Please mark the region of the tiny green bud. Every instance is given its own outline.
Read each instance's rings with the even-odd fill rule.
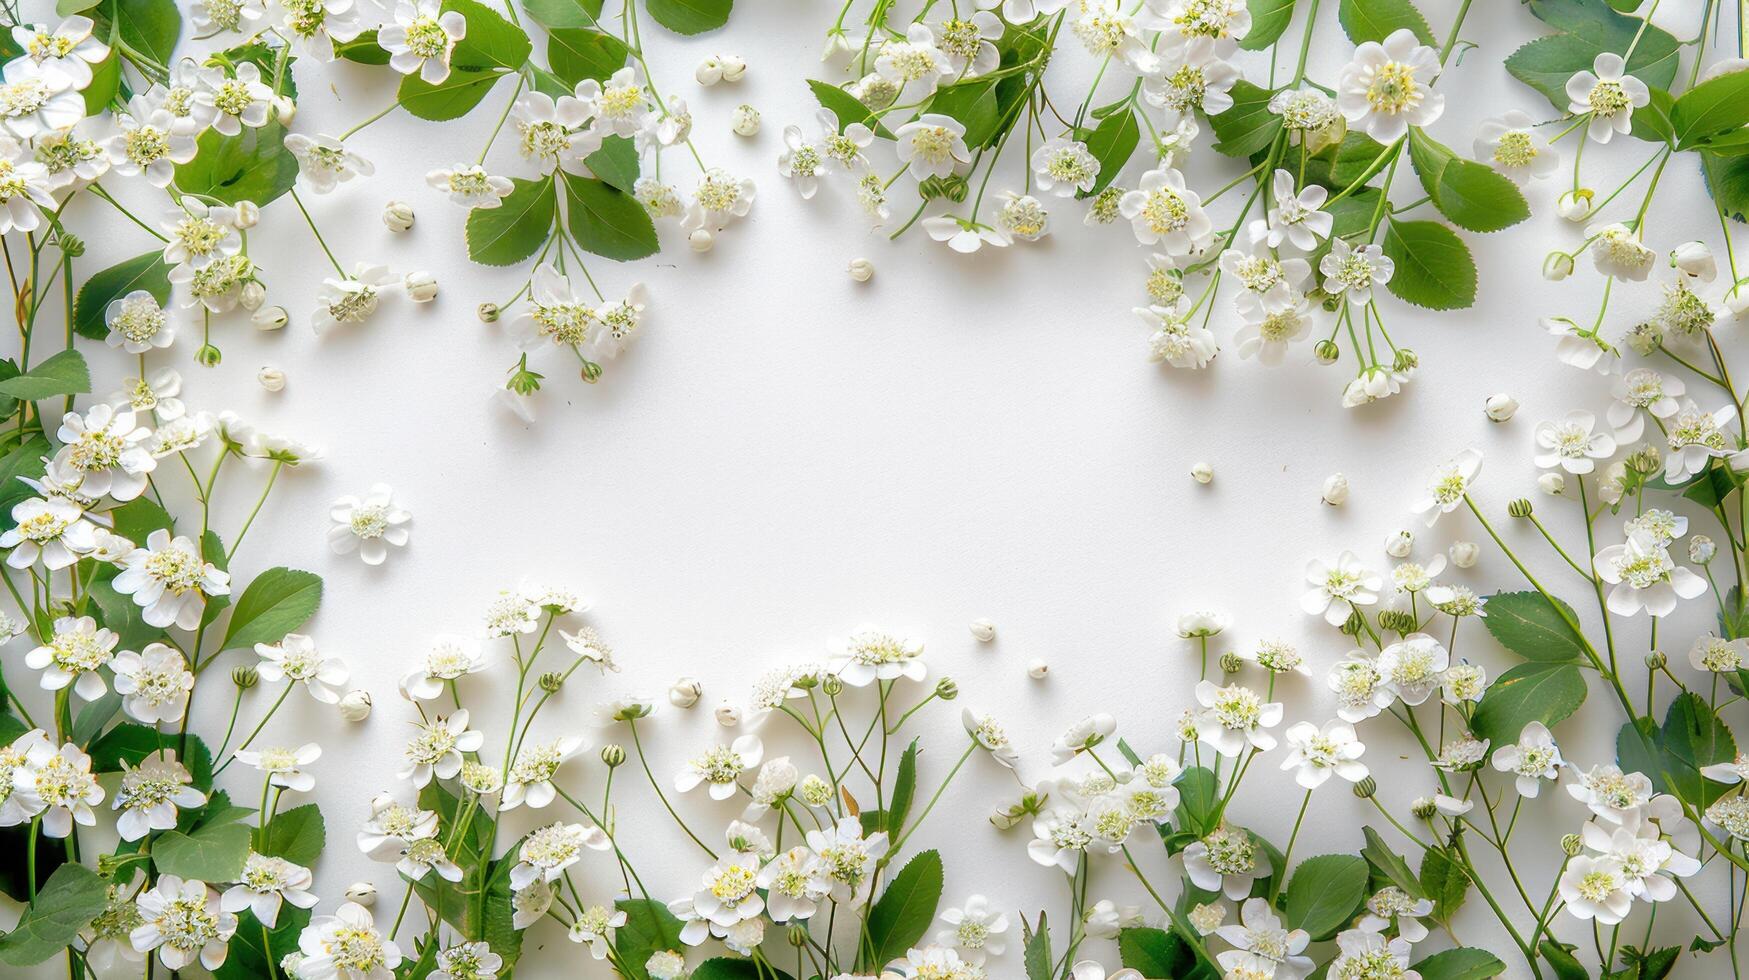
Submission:
[[[477,311],[477,315],[482,322],[489,323],[495,322],[499,319],[500,313],[500,308],[497,303],[486,302],[478,304]]]
[[[1334,341],[1326,339],[1318,342],[1314,349],[1315,357],[1320,364],[1327,365],[1334,364],[1340,357],[1340,349]]]
[[[937,697],[943,700],[951,701],[958,697],[959,691],[957,684],[950,678],[944,677],[937,683],[935,691]]]
[[[216,367],[222,362],[222,352],[214,345],[208,343],[202,345],[197,351],[195,358],[197,362],[206,367]]]
[[[1416,626],[1415,618],[1411,613],[1401,610],[1383,610],[1378,613],[1378,622],[1380,627],[1385,630],[1401,634],[1406,634],[1414,631]]]
[[[624,748],[617,744],[608,744],[601,749],[600,756],[604,764],[611,768],[615,768],[623,764],[627,758],[627,754]]]
[[[1397,371],[1411,371],[1419,366],[1419,359],[1417,354],[1409,348],[1399,348],[1396,352],[1393,368]]]
[[[519,395],[528,396],[540,391],[540,382],[543,376],[525,369],[517,369],[512,376],[505,387]]]
[[[1352,786],[1352,792],[1357,798],[1366,799],[1373,797],[1377,789],[1377,784],[1373,777],[1366,776]]]
[[[564,683],[564,677],[556,672],[543,672],[537,679],[538,686],[546,693],[557,693],[562,687]]]
[[[835,697],[842,693],[844,685],[841,679],[834,675],[826,677],[823,681],[821,686],[823,692],[829,697]]]
[[[245,665],[234,668],[231,675],[234,684],[241,690],[247,690],[257,685],[259,681],[259,674],[256,668]]]
[[[786,935],[788,943],[792,946],[799,949],[807,945],[810,937],[807,928],[801,925],[791,925],[788,929]]]
[[[600,364],[592,361],[585,360],[582,364],[580,371],[580,375],[583,381],[587,383],[594,384],[600,379],[603,370]]]
[[[1516,498],[1508,504],[1508,513],[1510,517],[1521,519],[1530,517],[1534,511],[1531,501],[1526,498]]]
[[[113,878],[129,861],[121,855],[106,854],[98,854],[97,869],[99,875],[105,878]]]
[[[1569,857],[1577,856],[1581,851],[1583,843],[1581,836],[1577,834],[1567,834],[1562,837],[1560,842],[1562,851]]]
[[[1365,620],[1358,611],[1352,611],[1339,629],[1344,635],[1353,636],[1359,635],[1365,629]]]
[[[1667,655],[1663,651],[1655,650],[1645,656],[1645,662],[1648,669],[1653,670],[1664,668],[1668,661]]]
[[[1220,666],[1224,673],[1231,674],[1237,674],[1241,669],[1243,662],[1237,653],[1230,651],[1221,655],[1219,659]]]
[[[1411,805],[1411,812],[1414,817],[1421,820],[1429,820],[1437,813],[1437,804],[1429,798],[1416,798]]]
[[[67,257],[81,257],[85,252],[85,242],[77,236],[63,232],[58,236],[58,245]]]

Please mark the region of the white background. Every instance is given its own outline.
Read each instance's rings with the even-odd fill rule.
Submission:
[[[557,355],[533,365],[548,375],[537,424],[525,426],[486,400],[516,356],[502,329],[476,320],[475,304],[509,296],[527,272],[471,266],[461,242],[464,213],[424,185],[425,171],[475,157],[508,90],[462,121],[438,126],[394,114],[354,140],[378,172],[323,199],[304,194],[339,257],[434,272],[443,296],[426,308],[392,300],[372,322],[317,339],[307,323],[325,263],[289,200],[274,204],[250,242],[293,326],[263,335],[234,315],[215,331],[225,364],[198,368],[191,330],[164,359],[184,372],[189,402],[325,444],[329,458],[286,475],[236,565],[241,574],[282,563],[323,574],[328,595],[310,630],[378,700],[368,724],[352,726],[298,694],[264,739],[324,745],[315,771],[331,844],[316,869],[325,912],[355,878],[376,881],[388,916],[401,892],[389,867],[367,862],[351,843],[371,796],[393,787],[410,714],[394,687],[435,632],[471,630],[489,597],[528,575],[570,584],[596,602],[588,618],[616,648],[625,672],[602,680],[582,672],[541,718],[539,732],[586,731],[586,707],[615,691],[661,692],[682,673],[702,679],[707,699],[690,715],[666,708],[649,730],[660,776],[721,734],[709,711],[777,662],[822,657],[826,639],[868,622],[927,640],[931,676],[953,675],[967,704],[1006,718],[1032,779],[1045,777],[1050,739],[1087,712],[1110,711],[1138,750],[1174,750],[1171,730],[1197,679],[1193,648],[1171,630],[1178,612],[1213,605],[1236,617],[1217,649],[1250,649],[1267,637],[1299,642],[1315,672],[1281,685],[1289,722],[1330,717],[1322,673],[1344,650],[1340,637],[1297,610],[1305,560],[1349,547],[1382,569],[1387,532],[1415,525],[1423,560],[1455,539],[1486,540],[1468,514],[1423,533],[1406,512],[1432,466],[1469,445],[1487,454],[1480,496],[1503,527],[1506,500],[1534,492],[1530,432],[1536,420],[1608,403],[1603,383],[1554,362],[1540,315],[1592,316],[1600,280],[1588,272],[1555,286],[1537,275],[1544,250],[1579,236],[1552,214],[1556,179],[1530,190],[1535,217],[1503,234],[1470,237],[1483,283],[1473,310],[1433,315],[1387,300],[1392,335],[1421,353],[1424,368],[1402,396],[1356,411],[1337,404],[1352,364],[1321,369],[1303,344],[1276,370],[1223,353],[1207,372],[1181,372],[1148,365],[1138,305],[1146,255],[1123,226],[1083,228],[1078,205],[1053,201],[1054,234],[1043,243],[962,258],[914,231],[896,245],[866,228],[843,180],[803,203],[774,171],[785,122],[814,126],[804,76],[837,78],[817,62],[827,5],[743,2],[725,35],[684,42],[645,26],[659,83],[691,102],[706,161],[760,181],[756,210],[700,257],[673,234],[662,256],[630,267],[599,260],[590,267],[610,297],[642,279],[652,296],[643,338],[590,387]],[[1023,828],[1002,836],[984,818],[1015,784],[985,759],[974,759],[914,843],[945,848],[949,902],[980,891],[1006,909],[1066,916],[1061,876],[1026,861]],[[1478,44],[1439,84],[1450,100],[1434,135],[1465,153],[1480,120],[1517,106],[1543,119],[1549,106],[1503,71],[1499,60],[1542,27],[1515,4],[1477,4],[1464,37]],[[415,515],[412,545],[374,570],[326,549],[329,502],[388,481]],[[383,69],[300,64],[300,131],[334,133],[381,108],[392,89]],[[645,879],[678,896],[702,868],[647,791],[627,778],[619,820]],[[1718,233],[1692,160],[1680,159],[1667,172],[1647,239],[1658,249]],[[1546,894],[1557,839],[1586,815],[1565,793],[1544,792],[1514,836],[1532,895]],[[1399,814],[1434,781],[1388,719],[1362,727],[1384,800]],[[1315,795],[1297,855],[1356,850],[1372,809],[1335,784]],[[1300,794],[1274,764],[1280,751],[1253,766],[1233,815],[1282,843]],[[1600,693],[1557,733],[1573,762],[1610,762],[1618,712]],[[94,244],[81,276],[150,244],[91,200],[72,219]],[[923,788],[932,789],[962,745],[956,706],[924,714]],[[738,51],[752,66],[741,85],[699,89],[691,66],[712,51]],[[1456,932],[1525,970],[1474,895]],[[570,948],[549,923],[530,936],[527,975],[555,975]],[[508,663],[475,696],[494,752],[502,737]],[[1079,97],[1090,62],[1066,34],[1055,72],[1060,102]],[[1522,585],[1491,546],[1477,568],[1447,576],[1485,591]],[[1650,151],[1627,140],[1587,155],[1588,172],[1625,175]],[[228,469],[218,531],[232,537],[255,484]],[[1349,50],[1328,10],[1312,73],[1328,81]],[[765,131],[750,141],[728,133],[729,109],[745,100],[765,113]],[[226,684],[205,680],[197,730],[222,731]],[[1480,629],[1466,626],[1457,651],[1499,670],[1508,663]],[[1093,897],[1142,898],[1116,863],[1096,872]],[[1525,406],[1513,423],[1489,424],[1480,407],[1492,391],[1512,392]],[[1217,187],[1237,171],[1204,149],[1192,166],[1193,186]],[[377,217],[391,197],[417,208],[416,230],[395,237]],[[1319,504],[1320,484],[1335,470],[1351,478],[1354,498],[1342,509]],[[1626,292],[1610,323],[1623,330],[1656,294],[1650,285]],[[128,358],[84,344],[106,381],[128,374]],[[1675,908],[1658,916],[1659,935],[1685,943],[1694,928]],[[710,834],[732,812],[699,799],[688,810]],[[1577,531],[1576,505],[1538,499],[1569,536]],[[284,369],[288,388],[268,395],[253,380],[263,364]],[[976,645],[965,625],[980,616],[999,624],[997,643]],[[496,171],[527,174],[506,139],[491,157]],[[859,286],[844,271],[856,255],[875,262],[875,280]],[[571,780],[595,793],[601,770],[591,755]],[[677,152],[665,168],[689,189],[695,169]],[[1689,976],[1728,974],[1722,955],[1688,968]],[[1426,2],[1437,35],[1449,27],[1449,3]],[[1223,307],[1214,327],[1225,347],[1238,322]],[[592,886],[611,898],[610,866],[596,862]],[[247,724],[273,697],[261,689],[245,705]],[[1199,459],[1215,468],[1209,487],[1187,476]],[[1025,676],[1032,657],[1052,665],[1046,682]],[[1690,36],[1697,14],[1685,8],[1671,29]],[[1214,206],[1217,227],[1239,202],[1235,193]],[[1400,201],[1420,196],[1405,166]],[[1012,951],[992,975],[1020,974]]]

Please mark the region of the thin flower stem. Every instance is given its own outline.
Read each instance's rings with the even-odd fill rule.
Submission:
[[[632,734],[635,748],[640,764],[657,796],[665,808],[687,836],[715,861],[717,853],[699,838],[673,808],[648,765],[637,730],[636,719],[627,722]]]

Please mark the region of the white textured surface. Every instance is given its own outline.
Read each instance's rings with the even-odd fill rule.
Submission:
[[[216,333],[226,364],[204,371],[186,339],[171,354],[197,407],[231,407],[271,428],[325,443],[330,459],[285,477],[238,565],[290,564],[322,573],[329,591],[312,631],[324,649],[345,657],[379,706],[367,725],[347,726],[300,694],[271,725],[268,740],[322,742],[317,791],[331,834],[316,876],[326,911],[354,878],[376,880],[389,915],[400,892],[390,868],[365,861],[350,841],[371,796],[392,786],[410,716],[394,684],[434,632],[468,630],[492,593],[528,574],[574,585],[597,603],[589,618],[618,650],[624,674],[577,678],[542,718],[537,733],[584,729],[587,706],[614,690],[661,692],[681,673],[702,678],[707,698],[690,716],[665,708],[649,731],[662,774],[717,733],[708,709],[778,661],[822,656],[825,639],[868,621],[927,639],[932,674],[957,678],[962,702],[1004,716],[1021,745],[1028,779],[1044,778],[1049,740],[1084,713],[1109,710],[1138,750],[1164,749],[1197,675],[1191,648],[1170,629],[1178,611],[1211,604],[1236,615],[1221,650],[1276,636],[1303,644],[1316,676],[1283,683],[1289,722],[1330,716],[1322,678],[1340,639],[1296,608],[1304,561],[1351,547],[1376,566],[1430,467],[1468,444],[1487,453],[1481,495],[1503,526],[1506,499],[1531,494],[1530,431],[1537,419],[1606,403],[1601,385],[1553,361],[1538,315],[1591,312],[1599,280],[1587,272],[1553,287],[1536,274],[1543,251],[1576,235],[1552,214],[1553,184],[1533,188],[1533,219],[1497,236],[1473,236],[1483,287],[1475,310],[1436,316],[1389,303],[1393,336],[1421,352],[1425,368],[1403,396],[1354,412],[1336,404],[1348,368],[1316,368],[1305,346],[1274,371],[1224,353],[1206,373],[1167,372],[1145,363],[1145,329],[1132,319],[1146,256],[1123,228],[1087,229],[1066,205],[1047,243],[961,258],[913,233],[896,245],[866,230],[842,183],[803,203],[773,169],[785,122],[813,123],[806,87],[828,13],[814,5],[743,2],[726,35],[682,43],[646,30],[661,83],[692,101],[705,159],[761,182],[755,214],[698,257],[679,241],[650,263],[590,266],[610,297],[641,278],[653,295],[644,338],[591,388],[559,357],[533,366],[549,375],[538,424],[526,428],[484,401],[515,356],[500,330],[475,319],[474,304],[512,293],[520,272],[470,266],[460,243],[464,215],[423,184],[426,169],[473,157],[507,91],[460,124],[433,125],[393,115],[356,139],[379,172],[311,204],[342,258],[434,271],[444,293],[431,307],[389,304],[371,324],[317,340],[306,322],[324,265],[288,200],[272,206],[253,244],[293,327],[264,336],[232,317]],[[1026,861],[1024,828],[1004,837],[984,822],[991,801],[1014,784],[983,759],[969,766],[914,842],[946,849],[949,902],[982,891],[1006,908],[1065,915],[1060,876]],[[1516,106],[1545,116],[1540,97],[1507,77],[1498,61],[1539,26],[1515,4],[1479,4],[1465,37],[1479,43],[1440,85],[1452,99],[1435,135],[1464,152],[1479,120]],[[378,570],[329,554],[324,542],[329,500],[389,481],[415,515],[412,545]],[[645,880],[676,896],[701,869],[645,788],[625,778],[620,821]],[[377,110],[390,92],[378,70],[300,66],[302,131],[336,131]],[[1683,159],[1667,173],[1649,236],[1654,248],[1718,234],[1694,168]],[[1531,894],[1545,894],[1558,835],[1577,829],[1585,811],[1563,793],[1544,793],[1516,833]],[[1358,850],[1371,809],[1334,784],[1316,795],[1297,855]],[[1386,802],[1399,811],[1433,782],[1406,742],[1377,719],[1361,729]],[[1281,843],[1299,794],[1269,756],[1251,770],[1232,815]],[[1607,762],[1620,717],[1597,690],[1582,715],[1557,730],[1573,762]],[[955,707],[925,714],[924,788],[933,788],[962,742]],[[73,227],[118,229],[82,263],[87,273],[148,243],[85,201]],[[738,50],[752,66],[744,83],[699,90],[690,67],[713,50]],[[527,975],[556,975],[570,949],[550,923],[532,937]],[[500,745],[509,667],[503,662],[473,700]],[[1483,592],[1520,583],[1491,546],[1476,569],[1453,576]],[[1457,934],[1513,957],[1479,901],[1472,899]],[[1422,558],[1456,538],[1486,540],[1466,514],[1419,535]],[[728,134],[728,110],[743,100],[765,113],[764,133],[749,141]],[[225,683],[205,680],[197,730],[222,732]],[[1483,396],[1500,389],[1523,400],[1517,421],[1493,426],[1481,414]],[[393,237],[377,217],[390,197],[414,203],[417,229]],[[1626,174],[1647,150],[1624,139],[1586,161]],[[1456,651],[1500,669],[1506,663],[1480,629],[1466,626]],[[1116,863],[1095,872],[1093,896],[1142,897]],[[1346,508],[1320,505],[1320,485],[1338,469],[1354,484]],[[1332,33],[1313,61],[1326,78],[1349,48]],[[128,372],[119,355],[88,345],[97,370],[113,380]],[[262,393],[253,376],[266,363],[286,370],[285,392]],[[1685,942],[1688,918],[1675,908],[1658,917],[1659,934]],[[966,624],[982,616],[1000,626],[994,645],[975,644]],[[856,285],[844,269],[859,254],[874,260],[875,280]],[[599,861],[584,878],[605,899],[617,878]],[[254,495],[230,472],[221,487],[238,510]],[[1057,72],[1084,76],[1087,59],[1065,47]],[[601,769],[592,759],[570,779],[595,794]],[[1572,534],[1576,507],[1538,500]],[[1197,486],[1187,471],[1199,459],[1213,464],[1213,485]],[[731,813],[688,800],[705,828]],[[1024,674],[1034,656],[1053,666],[1042,684]],[[1437,33],[1446,29],[1447,4],[1427,3]],[[1200,158],[1192,182],[1224,183]],[[242,515],[231,510],[215,524],[228,539]],[[1238,324],[1223,312],[1215,327],[1224,344]],[[495,169],[517,172],[506,144]],[[1019,974],[1012,951],[994,974]],[[253,779],[230,786],[247,802]]]

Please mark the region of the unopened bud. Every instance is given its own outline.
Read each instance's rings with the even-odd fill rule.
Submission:
[[[1214,477],[1212,466],[1206,462],[1198,461],[1190,467],[1190,474],[1195,482],[1204,485],[1211,483]]]
[[[627,758],[627,754],[624,748],[617,744],[610,744],[603,747],[600,752],[600,757],[604,764],[611,768],[615,768],[623,764]]]
[[[1668,661],[1667,655],[1663,651],[1654,650],[1646,655],[1644,659],[1646,665],[1649,670],[1658,670],[1664,668]]]
[[[988,643],[993,642],[997,635],[997,628],[993,621],[981,618],[971,622],[969,628],[974,639],[981,643]]]
[[[936,696],[942,700],[952,701],[958,697],[959,691],[957,684],[950,678],[944,677],[937,682],[935,689]]]
[[[1565,491],[1566,485],[1565,476],[1557,471],[1540,474],[1537,481],[1539,489],[1543,492],[1552,496],[1561,494]]]
[[[1220,655],[1219,664],[1223,672],[1227,674],[1238,674],[1242,667],[1244,661],[1237,653],[1230,651]]]
[[[714,713],[715,719],[720,726],[732,728],[738,726],[743,718],[740,709],[735,705],[725,702],[717,707]]]
[[[1345,635],[1352,636],[1358,636],[1365,628],[1365,620],[1357,610],[1351,610],[1350,614],[1339,627],[1339,631]]]
[[[807,945],[810,940],[810,935],[806,926],[796,924],[789,927],[786,932],[786,938],[789,945],[798,949]]]
[[[1448,550],[1449,556],[1454,566],[1463,569],[1468,569],[1475,565],[1479,557],[1480,548],[1476,542],[1468,541],[1457,541],[1452,544]]]
[[[544,672],[538,676],[537,683],[541,690],[549,694],[556,693],[561,689],[564,683],[564,676],[556,672]]]
[[[355,723],[364,721],[371,714],[373,706],[373,700],[368,691],[355,689],[347,692],[338,703],[338,709],[341,716],[344,720]]]
[[[1325,339],[1317,342],[1314,348],[1315,359],[1321,364],[1326,365],[1334,364],[1340,357],[1340,348],[1333,340]]]
[[[82,256],[85,252],[85,243],[80,237],[64,232],[57,237],[57,244],[66,256],[75,258]]]
[[[1519,409],[1519,403],[1512,395],[1505,393],[1497,393],[1486,397],[1484,405],[1485,414],[1492,422],[1501,423],[1511,420]]]
[[[393,200],[386,204],[382,216],[383,221],[390,231],[397,233],[402,233],[410,230],[415,222],[415,214],[413,208],[405,202]]]
[[[1352,792],[1357,798],[1366,799],[1373,797],[1378,789],[1374,777],[1367,776],[1355,783],[1352,788]]]
[[[1563,852],[1569,857],[1577,856],[1581,851],[1583,844],[1581,836],[1577,834],[1568,834],[1561,838],[1560,845]]]
[[[1707,565],[1716,554],[1717,549],[1714,540],[1705,535],[1694,535],[1689,539],[1688,550],[1690,560],[1698,564]]]
[[[265,303],[267,296],[266,287],[258,280],[251,280],[242,287],[239,297],[239,302],[242,307],[251,311],[257,310]]]
[[[1594,192],[1588,188],[1580,188],[1563,193],[1558,199],[1557,210],[1562,218],[1571,222],[1580,223],[1588,220],[1593,211]]]
[[[1331,506],[1341,506],[1347,501],[1350,495],[1350,486],[1348,478],[1343,474],[1338,472],[1331,475],[1324,481],[1321,497],[1322,502]]]
[[[1533,512],[1532,502],[1526,498],[1516,498],[1508,504],[1508,516],[1519,519],[1529,518]]]
[[[197,362],[206,367],[215,367],[222,362],[222,352],[214,345],[208,343],[202,345],[196,352],[195,358]]]
[[[289,315],[283,306],[272,306],[259,309],[251,314],[251,322],[256,329],[264,331],[271,331],[283,328],[289,322]]]
[[[1437,813],[1437,805],[1431,798],[1419,797],[1411,802],[1411,813],[1416,819],[1429,820]]]
[[[240,201],[235,206],[235,226],[241,230],[246,230],[255,226],[259,223],[261,213],[258,205],[250,201]]]
[[[344,894],[347,900],[368,908],[374,904],[377,898],[378,892],[375,886],[368,882],[359,881],[347,888]]]
[[[694,706],[700,699],[703,692],[702,685],[697,679],[689,677],[683,677],[670,687],[668,695],[671,704],[679,708],[688,709]]]
[[[759,133],[761,126],[761,115],[758,110],[748,104],[741,104],[734,109],[731,116],[731,129],[737,135],[744,137],[751,137]]]
[[[237,688],[244,690],[252,688],[259,683],[259,674],[256,668],[249,666],[240,666],[233,669],[231,677]]]
[[[500,311],[498,304],[490,302],[484,302],[479,304],[476,311],[478,317],[482,322],[489,323],[494,323],[499,319]]]
[[[1409,557],[1412,552],[1414,543],[1414,536],[1412,532],[1406,529],[1401,529],[1392,533],[1386,540],[1384,549],[1389,556],[1400,559]]]
[[[281,392],[286,386],[287,379],[284,371],[275,367],[268,366],[262,368],[258,371],[257,378],[259,385],[268,392]]]
[[[688,236],[688,244],[692,251],[699,253],[709,252],[714,246],[714,236],[712,232],[704,228],[696,228]]]
[[[595,361],[583,360],[580,370],[580,376],[583,381],[590,384],[598,382],[603,372],[602,366]]]
[[[431,273],[423,271],[418,271],[407,274],[404,283],[408,297],[415,303],[426,303],[435,299],[438,295],[439,289],[437,281]]]
[[[821,687],[823,693],[830,698],[834,698],[842,693],[844,685],[841,679],[835,675],[826,677],[822,682]]]
[[[1027,669],[1028,676],[1032,679],[1037,680],[1043,680],[1048,676],[1050,668],[1047,662],[1041,658],[1035,658],[1029,662]]]
[[[1551,282],[1557,282],[1565,280],[1575,271],[1575,259],[1573,255],[1563,251],[1557,250],[1546,254],[1542,267],[1542,274],[1544,279]]]
[[[1395,371],[1404,372],[1412,371],[1419,366],[1419,357],[1412,349],[1404,347],[1396,351],[1393,364]]]
[[[1381,610],[1377,616],[1380,627],[1386,631],[1402,634],[1406,634],[1414,631],[1416,627],[1415,617],[1407,611],[1399,610]]]

